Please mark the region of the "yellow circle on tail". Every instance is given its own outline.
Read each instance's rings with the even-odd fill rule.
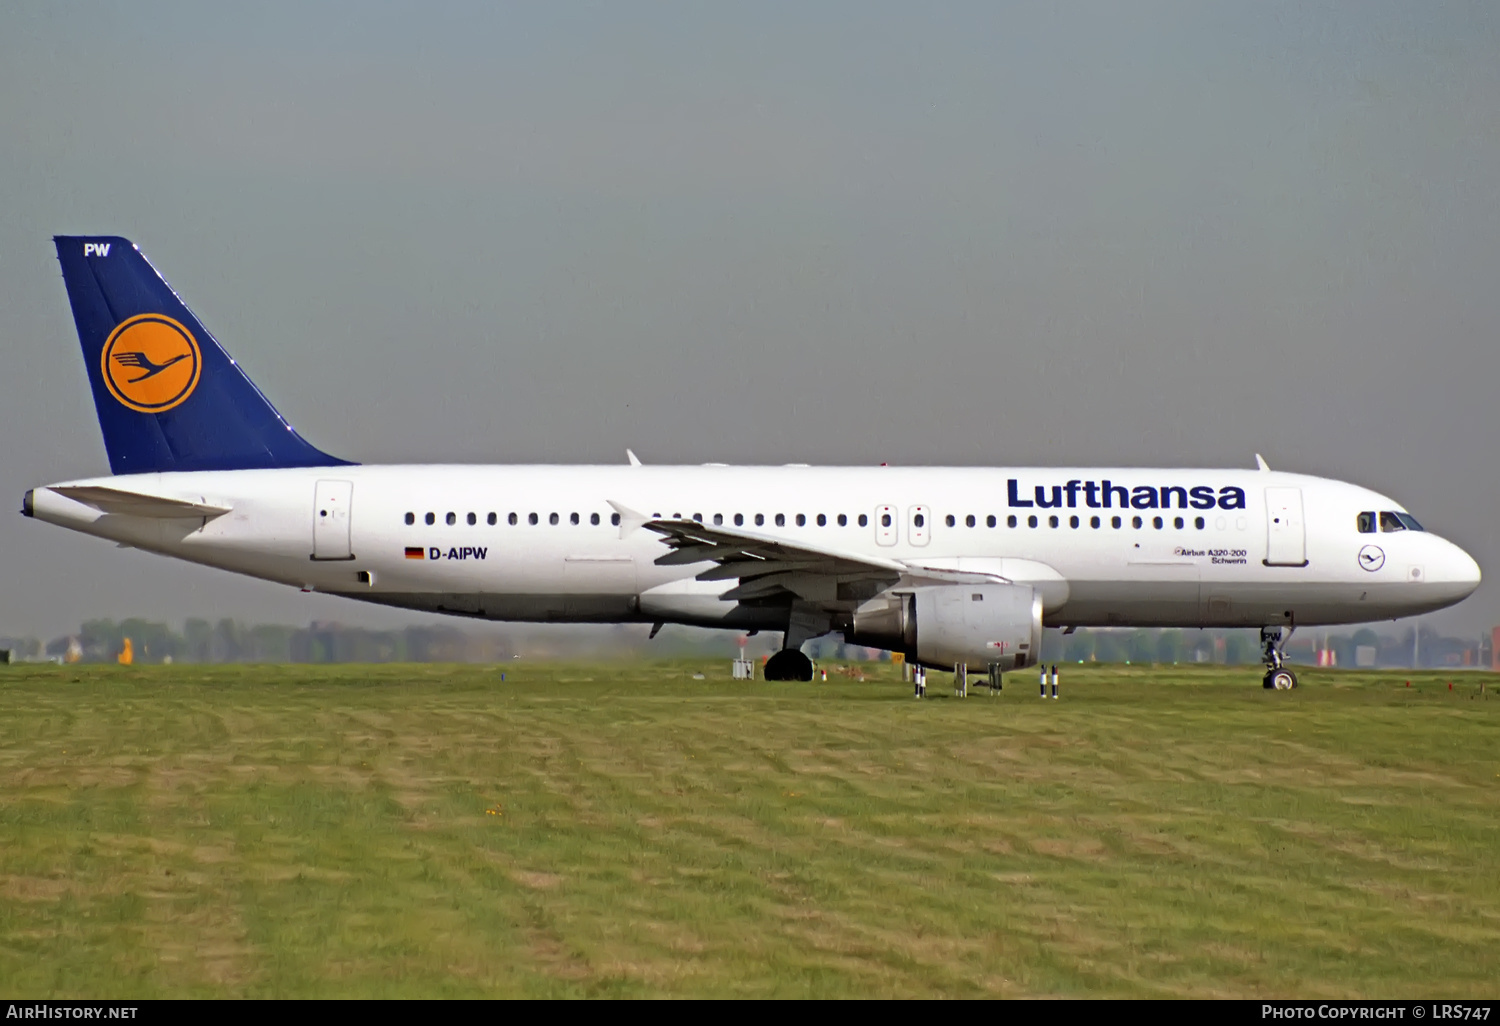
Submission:
[[[141,314],[125,320],[114,329],[103,347],[102,368],[104,380],[112,395],[125,406],[143,413],[160,413],[172,409],[187,399],[195,389],[201,375],[201,352],[194,336],[178,321],[160,314]]]

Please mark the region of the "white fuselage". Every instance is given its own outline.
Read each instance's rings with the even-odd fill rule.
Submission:
[[[707,564],[657,565],[667,550],[660,535],[612,522],[621,508],[653,518],[696,518],[803,545],[929,568],[979,573],[1036,586],[1048,626],[1254,626],[1350,623],[1413,615],[1452,605],[1476,589],[1480,570],[1465,551],[1420,529],[1361,534],[1356,523],[1361,512],[1405,511],[1390,499],[1358,486],[1316,477],[1267,471],[1153,469],[359,465],[346,467],[128,475],[67,484],[106,486],[229,509],[213,518],[110,514],[47,489],[35,489],[36,518],[150,551],[302,588],[407,608],[503,620],[570,622],[667,622],[746,629],[784,629],[785,615],[720,599],[736,582],[695,579]]]

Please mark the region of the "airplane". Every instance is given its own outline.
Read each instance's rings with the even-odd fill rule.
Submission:
[[[328,455],[304,440],[262,394],[132,242],[113,235],[54,238],[112,474],[33,488],[24,494],[23,515],[131,547],[312,591],[408,609],[502,621],[667,624],[782,633],[782,647],[762,669],[767,680],[812,680],[813,665],[801,648],[814,638],[840,632],[847,643],[898,652],[923,668],[1001,673],[1038,664],[1044,627],[1210,627],[1259,629],[1267,690],[1297,686],[1283,649],[1294,628],[1410,617],[1456,604],[1478,588],[1481,569],[1463,549],[1423,528],[1397,501],[1353,483],[1271,470],[1257,454],[1257,469],[968,467],[650,466],[633,456],[621,465],[363,465]]]

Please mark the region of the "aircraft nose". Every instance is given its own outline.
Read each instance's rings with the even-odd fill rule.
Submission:
[[[1466,597],[1477,589],[1482,579],[1481,569],[1475,560],[1459,546],[1449,543],[1443,569],[1445,581],[1457,586],[1461,591],[1462,597]]]

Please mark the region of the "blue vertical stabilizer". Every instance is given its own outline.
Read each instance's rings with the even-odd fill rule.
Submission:
[[[113,474],[345,465],[302,439],[206,330],[134,244],[121,237],[54,237]]]

